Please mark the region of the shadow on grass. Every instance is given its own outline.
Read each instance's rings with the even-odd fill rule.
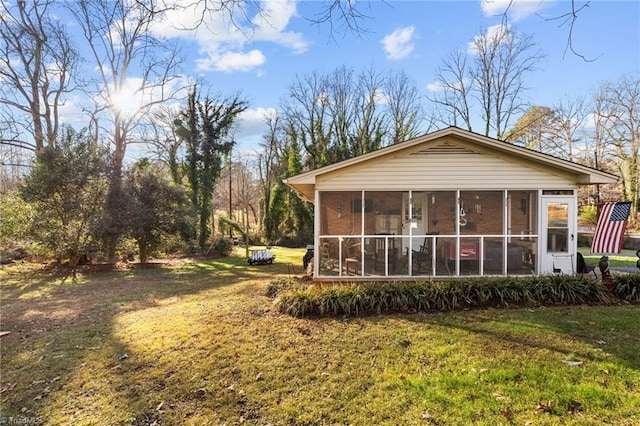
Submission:
[[[271,265],[247,266],[245,258],[225,258],[184,262],[178,265],[156,265],[152,267],[100,268],[41,270],[2,271],[1,297],[2,309],[2,331],[11,331],[1,342],[2,373],[0,399],[4,416],[41,418],[44,423],[50,422],[42,416],[60,412],[60,419],[52,419],[52,423],[92,418],[89,410],[83,411],[80,407],[113,407],[111,412],[120,414],[106,423],[151,424],[159,414],[155,407],[146,407],[145,387],[163,386],[168,377],[151,377],[131,382],[127,377],[152,365],[155,359],[137,359],[129,346],[122,343],[118,323],[124,315],[136,314],[153,308],[169,306],[175,301],[187,301],[207,292],[212,292],[212,298],[222,295],[246,294],[247,288],[291,271],[291,266],[277,262]],[[157,321],[171,326],[172,317],[168,314]],[[71,397],[64,390],[70,388],[77,394]],[[199,398],[196,388],[192,397]],[[172,375],[168,369],[163,374]],[[161,344],[155,349],[162,350]]]

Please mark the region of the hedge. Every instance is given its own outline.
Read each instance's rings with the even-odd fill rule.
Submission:
[[[434,281],[403,281],[339,284],[320,286],[281,279],[272,281],[268,286],[267,295],[275,298],[275,305],[280,312],[295,316],[329,316],[374,314],[393,312],[432,311],[446,311],[471,308],[523,306],[590,304],[611,304],[620,299],[630,302],[640,302],[640,274],[615,276],[613,292],[609,292],[600,281],[581,276],[566,276],[546,275],[521,278],[506,277],[502,278],[475,278]]]

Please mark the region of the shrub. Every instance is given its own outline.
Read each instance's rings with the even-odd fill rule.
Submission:
[[[215,240],[213,245],[213,249],[219,256],[224,257],[231,255],[234,247],[233,241],[227,237],[220,237]]]
[[[581,223],[591,225],[595,225],[597,221],[597,210],[596,206],[587,205],[579,206],[579,218]]]
[[[640,302],[640,274],[629,274],[627,275],[620,275],[615,277],[614,280],[613,292],[616,297],[631,302]]]
[[[579,247],[588,247],[592,246],[593,234],[578,233],[578,236],[577,243]]]
[[[368,313],[404,312],[409,311],[444,311],[468,308],[494,306],[527,305],[559,305],[585,303],[611,303],[606,288],[598,281],[579,276],[572,277],[562,276],[537,276],[524,278],[475,278],[440,281],[380,282],[330,286],[321,288],[314,287],[303,288],[294,286],[287,289],[287,284],[272,282],[268,291],[279,295],[276,305],[281,312],[295,316],[318,315],[356,315]],[[629,283],[620,288],[620,292],[634,293],[635,300],[640,296],[636,280],[633,288]]]
[[[266,296],[272,298],[277,296],[285,291],[291,290],[294,286],[294,283],[290,279],[282,278],[277,279],[273,280],[267,285]]]

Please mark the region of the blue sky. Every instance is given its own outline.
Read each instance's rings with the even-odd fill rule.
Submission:
[[[236,137],[242,150],[253,150],[261,137],[265,115],[276,109],[296,75],[304,76],[314,71],[328,73],[343,65],[358,71],[374,66],[376,70],[403,70],[415,81],[422,96],[430,95],[435,71],[450,52],[467,46],[474,37],[493,25],[498,25],[507,0],[479,1],[374,1],[356,0],[361,11],[371,18],[361,21],[364,32],[356,34],[335,28],[333,33],[328,25],[312,25],[307,18],[314,17],[327,2],[311,1],[299,2],[278,0],[264,3],[270,17],[264,22],[249,13],[255,27],[250,31],[229,31],[223,23],[211,19],[196,32],[189,33],[172,29],[166,22],[155,29],[161,35],[181,40],[185,55],[184,70],[190,77],[205,80],[211,92],[227,94],[238,91],[251,103]],[[576,51],[592,61],[586,61],[566,50],[570,27],[557,18],[571,11],[571,1],[533,0],[515,0],[510,9],[509,22],[516,31],[530,35],[546,57],[538,64],[538,70],[526,77],[525,82],[530,89],[526,95],[531,104],[552,106],[564,97],[588,96],[604,81],[617,79],[624,74],[640,72],[640,1],[592,1],[579,14],[573,30],[573,44]],[[189,25],[194,15],[182,13],[167,17],[169,23]],[[576,8],[584,5],[585,1],[575,0]]]

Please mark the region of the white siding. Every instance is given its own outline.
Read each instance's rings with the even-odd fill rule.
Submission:
[[[499,158],[488,154],[476,152],[447,143],[424,150],[395,156],[382,157],[363,164],[356,165],[317,177],[316,190],[363,190],[478,189],[553,189],[576,188],[575,180],[568,176],[559,176],[556,169],[552,175],[550,170],[544,170],[538,165],[534,166],[512,158]]]

